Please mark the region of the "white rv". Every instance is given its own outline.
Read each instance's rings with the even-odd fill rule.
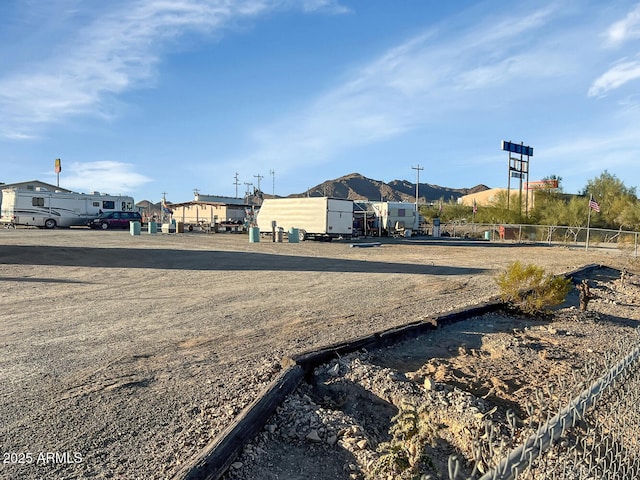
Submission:
[[[135,207],[133,198],[129,196],[114,196],[97,192],[88,194],[51,191],[37,186],[35,190],[24,190],[12,188],[2,190],[2,206],[0,214],[0,223],[7,225],[22,225],[42,227],[47,228],[81,226],[86,225],[87,221],[98,216],[102,212],[106,213],[112,211],[134,211]]]
[[[419,217],[416,211],[416,205],[412,203],[398,202],[387,202],[383,201],[379,202],[370,202],[370,203],[380,222],[382,230],[387,234],[393,236],[397,235],[410,236],[418,232],[419,226]]]
[[[260,233],[272,233],[274,221],[276,228],[281,228],[288,232],[292,228],[298,228],[299,240],[307,239],[330,240],[337,237],[351,237],[353,233],[353,200],[337,199],[326,197],[306,197],[304,198],[286,198],[264,199],[256,218]]]

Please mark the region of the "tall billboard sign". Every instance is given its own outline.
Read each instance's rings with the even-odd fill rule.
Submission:
[[[511,178],[515,178],[519,179],[520,216],[522,213],[522,201],[523,181],[529,182],[529,160],[533,153],[533,147],[525,146],[523,142],[519,144],[503,140],[501,143],[502,150],[508,152],[509,160],[508,190],[507,207],[509,209],[511,183]],[[528,195],[526,195],[525,204],[526,202],[526,215],[528,215]]]
[[[61,161],[58,157],[54,162],[54,170],[56,174],[57,178],[57,185],[59,188],[59,175],[62,170],[61,163]]]
[[[525,155],[529,157],[533,156],[533,148],[529,146],[524,146],[522,143],[520,144],[513,143],[509,141],[502,141],[502,150],[505,151],[517,154]]]

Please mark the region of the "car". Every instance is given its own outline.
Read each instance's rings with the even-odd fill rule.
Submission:
[[[114,228],[121,228],[128,229],[130,226],[130,222],[135,221],[142,222],[141,214],[137,212],[121,212],[114,212],[102,213],[97,217],[88,221],[87,226],[94,229],[102,229],[104,230]]]

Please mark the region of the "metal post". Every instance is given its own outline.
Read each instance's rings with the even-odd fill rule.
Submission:
[[[275,172],[272,168],[270,171],[270,175],[272,176],[272,194],[275,198]]]
[[[235,178],[234,184],[235,186],[235,198],[238,198],[238,185],[240,184],[238,176],[239,175],[236,171],[234,179]]]
[[[419,188],[419,181],[420,171],[425,169],[422,167],[418,164],[417,168],[412,166],[411,168],[417,171],[416,191],[416,195],[415,204],[416,213],[417,215],[418,209]]]
[[[588,219],[586,235],[586,239],[585,250],[588,251],[589,243],[590,226],[591,206],[589,206],[588,209]]]
[[[254,175],[254,178],[257,178],[257,188],[259,192],[261,192],[260,185],[260,180],[265,177],[259,174],[258,175]]]

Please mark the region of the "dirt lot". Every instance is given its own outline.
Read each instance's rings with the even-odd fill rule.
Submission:
[[[170,478],[237,415],[279,371],[281,358],[300,352],[399,325],[488,299],[497,292],[492,276],[514,259],[537,264],[557,274],[595,262],[637,271],[637,263],[626,251],[606,250],[459,241],[397,240],[376,248],[350,248],[346,243],[250,244],[244,235],[212,235],[202,234],[130,236],[128,232],[18,229],[0,231],[0,280],[3,286],[0,361],[4,395],[0,398],[2,459],[0,478]]]

